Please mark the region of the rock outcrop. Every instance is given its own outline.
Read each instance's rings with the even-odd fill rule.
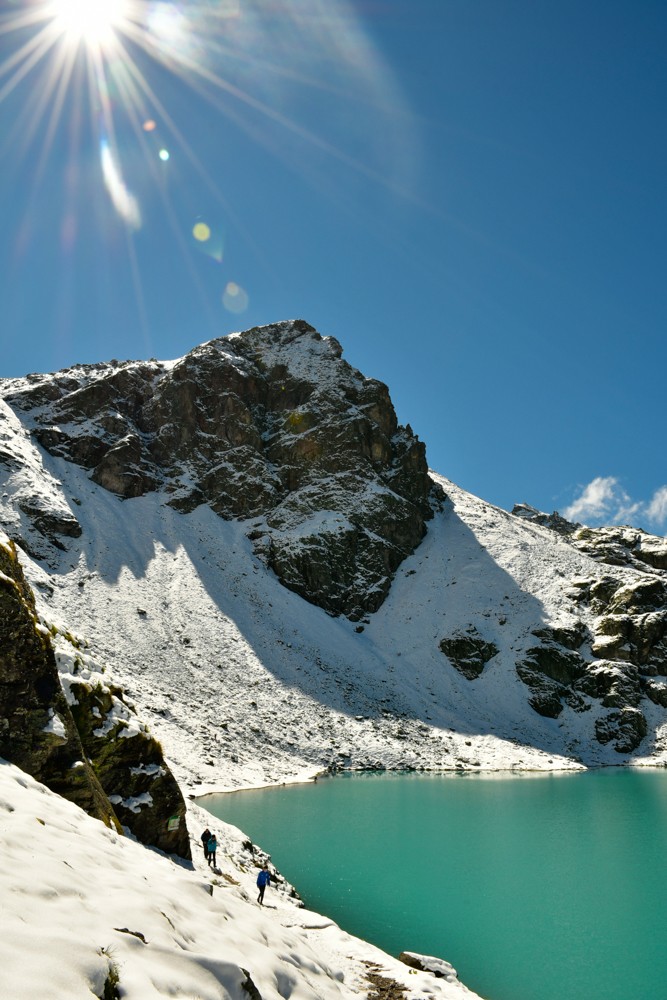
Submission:
[[[573,599],[582,609],[587,608],[593,615],[592,629],[558,630],[535,630],[534,634],[541,639],[516,666],[518,675],[531,690],[530,704],[540,714],[557,719],[566,703],[579,712],[589,710],[592,698],[608,711],[595,721],[595,736],[601,744],[611,743],[619,753],[629,753],[637,749],[648,732],[641,699],[667,707],[667,684],[655,678],[667,676],[667,581],[663,572],[667,564],[667,540],[630,527],[590,528],[568,522],[557,513],[546,515],[522,504],[513,509],[515,515],[554,530],[566,537],[573,546],[598,561],[612,567],[630,568],[636,571],[631,580],[609,573],[575,582]]]
[[[470,625],[465,631],[457,632],[440,640],[440,647],[455,668],[467,678],[471,680],[480,676],[487,663],[499,652],[495,644],[484,639],[474,626]]]
[[[82,654],[76,651],[66,668],[68,684],[62,685],[53,638],[77,647],[75,637],[48,630],[38,621],[33,594],[24,577],[13,542],[0,538],[0,754],[93,816],[119,830],[125,825],[139,841],[189,859],[190,853],[183,798],[157,743],[127,704],[119,687],[104,685],[98,673],[91,684],[90,671],[85,668]]]
[[[60,684],[54,655],[48,634],[38,623],[33,596],[26,582],[12,542],[3,543],[0,534],[0,756],[10,761],[109,826],[121,829],[117,817],[85,755],[77,729]]]
[[[60,677],[85,753],[119,820],[140,842],[189,859],[190,851],[185,819],[186,806],[180,789],[164,758],[161,746],[138,716],[121,687],[107,680],[104,670],[86,650],[82,639],[52,628]]]
[[[169,505],[186,512],[205,502],[223,518],[253,519],[247,530],[257,552],[283,584],[330,613],[357,619],[381,606],[399,563],[417,547],[443,491],[429,479],[424,446],[407,427],[399,427],[386,385],[363,376],[342,360],[340,344],[332,338],[324,338],[305,322],[295,321],[259,328],[203,344],[175,364],[152,362],[83,366],[49,376],[32,376],[10,383],[4,399],[32,422],[34,436],[47,451],[83,466],[97,484],[127,499],[160,489]]]

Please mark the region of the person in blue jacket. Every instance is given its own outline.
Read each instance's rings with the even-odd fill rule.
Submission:
[[[270,874],[266,862],[260,871],[257,878],[257,885],[259,889],[258,902],[262,906],[266,886],[270,884]]]
[[[208,859],[209,866],[216,867],[217,838],[213,834],[208,842],[207,846],[208,852]]]

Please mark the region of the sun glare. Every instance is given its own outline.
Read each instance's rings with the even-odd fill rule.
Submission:
[[[192,135],[208,155],[235,157],[231,138],[238,130],[311,180],[320,176],[319,158],[327,157],[373,182],[412,198],[411,192],[393,179],[414,146],[406,129],[395,129],[396,120],[404,120],[400,96],[353,12],[353,0],[165,0],[0,0],[0,106],[11,101],[10,127],[0,136],[0,154],[30,159],[29,179],[35,191],[46,183],[51,162],[64,181],[62,244],[72,254],[77,238],[78,209],[88,211],[88,194],[101,179],[108,199],[95,205],[95,222],[102,230],[115,216],[124,224],[138,303],[143,311],[141,278],[133,234],[152,225],[157,216],[151,205],[159,198],[167,221],[190,268],[193,247],[222,265],[225,235],[221,223],[213,229],[199,217],[211,199],[239,226],[236,209],[187,137]],[[333,123],[349,119],[338,110],[359,105],[358,92],[364,93],[364,110],[353,134],[322,131],[311,119],[311,94],[322,94]],[[249,294],[240,283],[227,279],[221,299],[225,310],[239,314],[248,308]],[[362,151],[381,155],[381,170],[351,152],[359,140]],[[377,111],[390,115],[391,129],[385,133],[374,124]],[[38,232],[27,208],[24,233]],[[385,135],[395,136],[392,156],[388,158]],[[183,226],[185,211],[192,211],[198,222]],[[218,132],[210,135],[215,112],[221,117]],[[91,137],[95,144],[97,164],[91,155]],[[292,116],[291,103],[305,118]],[[384,173],[387,162],[393,163],[392,175]],[[151,241],[141,241],[142,254]]]
[[[77,44],[81,42],[90,46],[105,46],[113,41],[115,29],[121,24],[127,11],[127,0],[53,0],[50,4],[50,12],[54,20],[54,26],[69,40]]]

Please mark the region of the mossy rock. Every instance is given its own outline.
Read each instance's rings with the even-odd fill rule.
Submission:
[[[87,760],[70,710],[61,687],[50,637],[39,626],[36,616],[34,598],[23,574],[14,545],[0,545],[0,755],[108,825],[120,829],[117,817]]]
[[[118,686],[89,685],[81,682],[70,684],[70,690],[76,701],[73,711],[84,747],[102,787],[111,800],[120,821],[141,842],[187,858],[191,857],[185,818],[186,808],[180,789],[164,759],[161,745],[139,722],[124,700],[122,691]]]

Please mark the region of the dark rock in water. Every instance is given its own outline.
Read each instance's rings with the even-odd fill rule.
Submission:
[[[485,641],[472,624],[465,631],[457,632],[448,637],[443,638],[440,642],[440,648],[455,668],[467,678],[472,680],[480,676],[486,665],[498,652],[498,648],[491,642]]]
[[[419,545],[435,507],[445,496],[429,477],[424,446],[407,427],[399,427],[386,385],[365,377],[341,359],[341,345],[299,320],[258,328],[201,345],[173,365],[150,362],[82,366],[47,377],[33,376],[17,381],[5,400],[17,409],[31,413],[34,436],[47,451],[88,468],[94,481],[122,497],[136,497],[160,489],[167,503],[184,513],[205,502],[223,518],[255,518],[251,536],[258,554],[286,586],[332,614],[344,614],[355,620],[382,605],[397,567]]]

